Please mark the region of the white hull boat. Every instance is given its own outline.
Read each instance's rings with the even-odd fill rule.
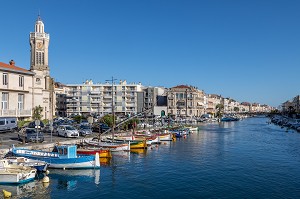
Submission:
[[[15,165],[10,164],[8,161],[8,160],[7,160],[4,159],[0,160],[0,184],[20,184],[28,182],[34,180],[34,179],[36,175],[36,169],[30,167]]]

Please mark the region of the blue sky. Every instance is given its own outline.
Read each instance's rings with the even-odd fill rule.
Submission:
[[[34,31],[34,24],[39,12],[45,25],[45,31],[50,34],[49,59],[50,71],[55,80],[66,84],[81,83],[87,79],[91,79],[95,82],[102,82],[112,77],[129,82],[140,82],[146,86],[160,86],[171,87],[181,84],[196,86],[208,93],[220,94],[225,97],[230,97],[239,101],[255,102],[277,106],[299,94],[300,52],[300,0],[206,0],[90,0],[86,1],[80,0],[29,0],[25,1],[11,0],[1,2],[0,23],[1,30],[0,45],[0,61],[8,63],[11,58],[15,60],[17,66],[29,69],[30,54],[29,33]]]

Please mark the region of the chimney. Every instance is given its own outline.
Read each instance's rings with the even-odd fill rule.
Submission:
[[[12,60],[8,63],[11,65],[15,65],[15,64],[14,60]]]

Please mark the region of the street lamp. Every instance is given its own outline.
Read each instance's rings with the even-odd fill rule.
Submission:
[[[188,105],[188,96],[187,98],[188,93],[187,95],[188,89],[186,89],[186,120],[187,118]]]
[[[110,80],[105,80],[111,82],[112,84],[112,120],[113,118],[111,133],[112,131],[112,140],[114,143],[114,132],[115,120],[114,105],[114,81],[118,79],[114,79],[112,75],[112,79]]]

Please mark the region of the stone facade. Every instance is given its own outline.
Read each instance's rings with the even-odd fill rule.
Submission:
[[[167,93],[168,105],[168,112],[171,116],[186,117],[198,117],[204,114],[205,112],[205,94],[202,90],[198,90],[196,87],[183,85],[179,85],[169,89]]]

